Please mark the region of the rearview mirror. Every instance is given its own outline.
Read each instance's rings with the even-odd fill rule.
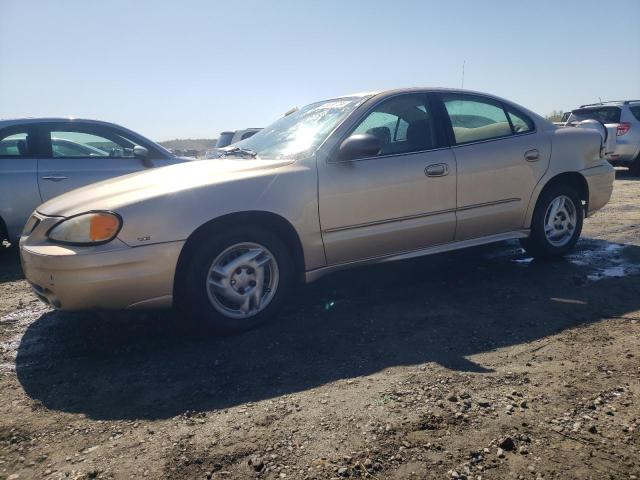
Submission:
[[[380,139],[373,135],[369,134],[356,134],[349,137],[343,141],[339,148],[338,160],[352,160],[362,158],[377,156],[380,152],[382,145]]]

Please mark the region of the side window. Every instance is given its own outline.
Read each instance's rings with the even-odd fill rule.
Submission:
[[[86,158],[91,157],[102,158],[106,157],[119,158],[134,158],[133,149],[136,145],[134,142],[118,134],[115,130],[93,131],[88,130],[60,128],[50,130],[51,149],[53,158]]]
[[[33,156],[35,153],[34,142],[28,131],[23,131],[21,132],[14,129],[0,133],[0,157],[24,157]]]
[[[389,155],[416,152],[431,149],[438,146],[432,116],[425,104],[425,98],[421,95],[402,95],[382,102],[359,124],[352,134],[360,134],[367,133],[378,137],[382,144],[380,155]]]
[[[444,95],[443,100],[452,125],[456,143],[459,144],[508,136],[512,135],[511,127],[505,111],[499,103],[495,103],[487,99],[466,97],[462,95]]]
[[[634,106],[630,107],[630,110],[631,112],[638,121],[640,121],[640,105],[638,106]]]
[[[509,118],[513,127],[514,133],[516,134],[529,132],[534,130],[534,126],[532,120],[527,117],[523,114],[515,111],[508,107],[507,106],[507,110]]]

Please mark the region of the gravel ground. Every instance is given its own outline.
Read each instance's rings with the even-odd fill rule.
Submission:
[[[338,273],[300,290],[276,323],[247,334],[226,338],[206,338],[185,330],[178,314],[73,314],[53,312],[33,298],[22,276],[15,250],[0,253],[0,479],[52,478],[291,479],[363,478],[384,479],[632,479],[640,476],[640,180],[620,173],[610,205],[587,221],[576,253],[562,261],[541,263],[526,257],[516,241],[410,261]]]

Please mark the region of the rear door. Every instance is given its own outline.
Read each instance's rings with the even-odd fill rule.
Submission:
[[[37,173],[37,163],[41,151],[37,127],[32,124],[25,124],[5,128],[0,130],[0,218],[7,228],[10,240],[15,241],[19,235],[29,216],[42,201],[38,190]]]
[[[458,168],[456,210],[457,224],[455,237],[457,241],[513,231],[522,229],[527,206],[535,186],[547,170],[550,156],[550,141],[545,134],[537,131],[534,122],[523,113],[496,100],[484,96],[454,93],[440,95],[450,122],[451,144]]]
[[[38,160],[38,183],[43,202],[71,190],[103,180],[146,169],[144,163],[133,155],[133,148],[140,143],[123,131],[112,127],[87,123],[68,122],[68,123],[47,124],[45,131],[48,152],[46,156]]]

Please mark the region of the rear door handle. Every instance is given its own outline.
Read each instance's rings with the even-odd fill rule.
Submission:
[[[533,149],[526,151],[524,155],[525,160],[529,162],[534,162],[538,160],[540,156],[539,151],[536,149]]]
[[[65,180],[69,177],[63,176],[51,175],[53,176],[45,176],[41,178],[44,180],[46,180],[55,182],[59,182],[63,180]]]
[[[449,173],[449,169],[447,164],[441,163],[439,164],[434,164],[430,165],[425,168],[425,175],[429,177],[440,177],[445,176]]]

